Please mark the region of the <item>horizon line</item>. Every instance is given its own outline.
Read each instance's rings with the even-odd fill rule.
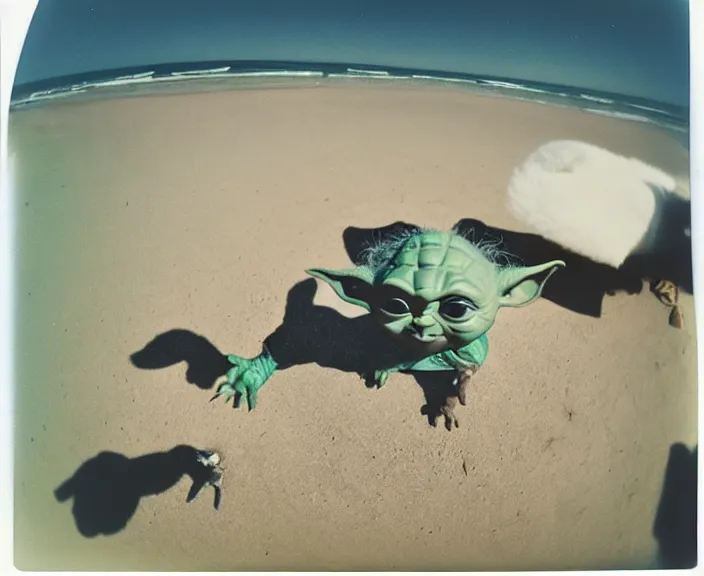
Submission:
[[[357,70],[376,72],[405,72],[410,77],[421,74],[439,80],[451,78],[471,80],[501,81],[525,86],[559,88],[624,99],[632,99],[661,105],[689,113],[690,106],[629,94],[565,84],[559,84],[514,77],[487,75],[457,71],[347,62],[237,59],[233,60],[216,60],[169,62],[136,65],[116,68],[110,68],[53,76],[27,82],[12,84],[11,103],[25,98],[36,92],[65,88],[86,82],[105,82],[152,71],[153,75],[159,75],[159,69],[174,68],[170,73],[194,71],[198,68],[222,68],[226,66],[244,68],[249,64],[252,72],[265,71],[295,72],[299,71],[322,72],[324,77],[329,73],[319,68],[353,68]],[[282,65],[288,65],[300,69],[296,70],[282,69]]]

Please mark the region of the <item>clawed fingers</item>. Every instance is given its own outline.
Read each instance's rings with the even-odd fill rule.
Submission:
[[[468,385],[472,377],[476,372],[478,368],[474,367],[475,368],[470,367],[470,368],[460,372],[457,377],[456,384],[457,392],[457,396],[459,401],[462,406],[466,405],[466,398]]]
[[[466,394],[469,378],[464,377],[460,377],[458,383],[457,389],[458,399],[461,405],[466,405]]]
[[[388,380],[389,373],[385,371],[381,370],[374,371],[374,380],[377,388],[382,388]]]
[[[250,411],[254,410],[256,406],[257,394],[256,390],[252,389],[253,388],[248,388],[247,391],[247,396],[248,410]]]
[[[453,427],[458,429],[459,423],[453,412],[448,410],[443,409],[442,414],[444,418],[445,422],[445,426],[448,431],[452,431]]]
[[[222,386],[216,396],[224,396],[227,402],[232,398],[234,408],[240,408],[243,398],[246,400],[249,410],[255,409],[257,402],[257,393],[259,389],[270,377],[276,369],[276,364],[265,346],[265,351],[260,355],[254,358],[245,358],[234,355],[226,355],[227,361],[232,365],[225,375],[226,382]]]
[[[454,413],[452,406],[443,406],[438,409],[434,409],[427,405],[421,409],[421,414],[427,416],[429,424],[434,428],[436,428],[438,423],[438,418],[443,417],[445,426],[448,431],[452,431],[453,428],[459,428],[459,422]]]
[[[229,382],[226,381],[220,385],[217,391],[210,401],[212,402],[218,398],[223,397],[225,398],[225,402],[228,402],[233,395],[234,395],[234,391],[231,386]]]
[[[246,398],[247,404],[250,411],[256,407],[257,395],[257,391],[250,387],[248,387],[240,381],[233,384],[228,381],[221,385],[215,395],[211,398],[211,402],[220,397],[224,397],[226,404],[231,399],[233,399],[233,407],[237,409],[240,408],[242,401],[242,397]]]
[[[240,408],[242,400],[242,398],[246,398],[248,408],[249,412],[255,409],[257,400],[257,390],[252,387],[246,386],[240,382],[235,385],[235,393],[234,408]]]

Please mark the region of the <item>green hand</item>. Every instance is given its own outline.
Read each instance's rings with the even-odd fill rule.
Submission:
[[[386,383],[391,372],[387,370],[375,370],[374,375],[374,380],[376,383],[378,388],[382,388]]]
[[[394,374],[400,370],[402,366],[392,367],[385,370],[375,370],[372,372],[366,372],[361,375],[366,380],[368,388],[375,386],[378,388],[382,388],[392,374]]]
[[[212,400],[222,396],[226,402],[234,397],[234,407],[239,408],[242,397],[246,397],[249,410],[253,410],[256,406],[258,391],[270,378],[276,370],[277,366],[266,346],[264,350],[259,356],[249,359],[233,355],[228,355],[228,361],[234,366],[226,373],[226,380],[219,388]]]

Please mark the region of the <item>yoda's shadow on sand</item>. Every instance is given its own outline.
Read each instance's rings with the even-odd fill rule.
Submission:
[[[455,230],[470,240],[498,242],[500,248],[506,255],[506,264],[515,263],[528,266],[551,260],[563,260],[567,264],[545,284],[542,297],[572,312],[600,318],[605,295],[620,292],[641,293],[644,280],[664,278],[675,282],[683,291],[692,292],[691,241],[681,232],[689,223],[689,202],[673,199],[674,204],[663,207],[657,232],[662,237],[656,244],[662,248],[646,257],[640,256],[629,258],[619,270],[567,251],[537,235],[495,228],[475,219],[463,219],[456,224]],[[294,366],[313,363],[321,367],[358,374],[370,388],[374,385],[370,376],[374,371],[394,366],[407,359],[378,327],[369,314],[350,319],[331,308],[313,304],[318,284],[310,278],[297,283],[289,290],[282,324],[264,340],[278,362],[280,372]],[[205,337],[183,329],[174,329],[159,335],[130,357],[134,366],[144,369],[160,369],[183,362],[187,364],[186,380],[204,390],[211,389],[230,367],[226,355]],[[426,403],[420,410],[434,427],[442,407],[449,396],[456,394],[453,372],[415,372],[413,376],[424,392]],[[361,264],[366,247],[393,235],[419,227],[413,224],[397,221],[387,226],[372,228],[347,227],[342,238],[348,256],[354,265]],[[276,372],[263,391],[274,386],[280,375]],[[236,348],[226,352],[239,354]],[[475,378],[483,378],[481,371]],[[471,403],[471,386],[468,396]]]
[[[371,377],[374,371],[394,366],[406,358],[380,330],[368,315],[349,319],[330,307],[314,305],[317,283],[313,278],[298,282],[288,293],[283,322],[265,341],[278,361],[278,369],[260,393],[263,402],[268,388],[273,388],[282,376],[280,372],[292,367],[312,363],[324,368],[357,374],[368,389],[375,386]],[[186,362],[188,382],[204,390],[210,390],[230,367],[225,354],[203,336],[184,329],[175,329],[160,334],[131,356],[131,363],[138,368],[154,370]],[[415,373],[414,376],[425,394],[426,404],[420,409],[432,426],[436,426],[440,411],[448,396],[456,392],[453,383],[455,373]]]

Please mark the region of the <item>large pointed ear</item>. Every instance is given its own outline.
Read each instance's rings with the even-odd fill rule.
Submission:
[[[555,260],[542,264],[529,267],[510,267],[502,269],[499,273],[500,281],[500,307],[520,307],[530,304],[540,296],[547,280],[560,268],[566,266],[565,261]]]
[[[359,306],[371,312],[371,307],[370,303],[373,284],[373,274],[368,268],[360,266],[355,268],[338,270],[334,270],[315,268],[306,270],[306,273],[327,283],[343,301]]]

